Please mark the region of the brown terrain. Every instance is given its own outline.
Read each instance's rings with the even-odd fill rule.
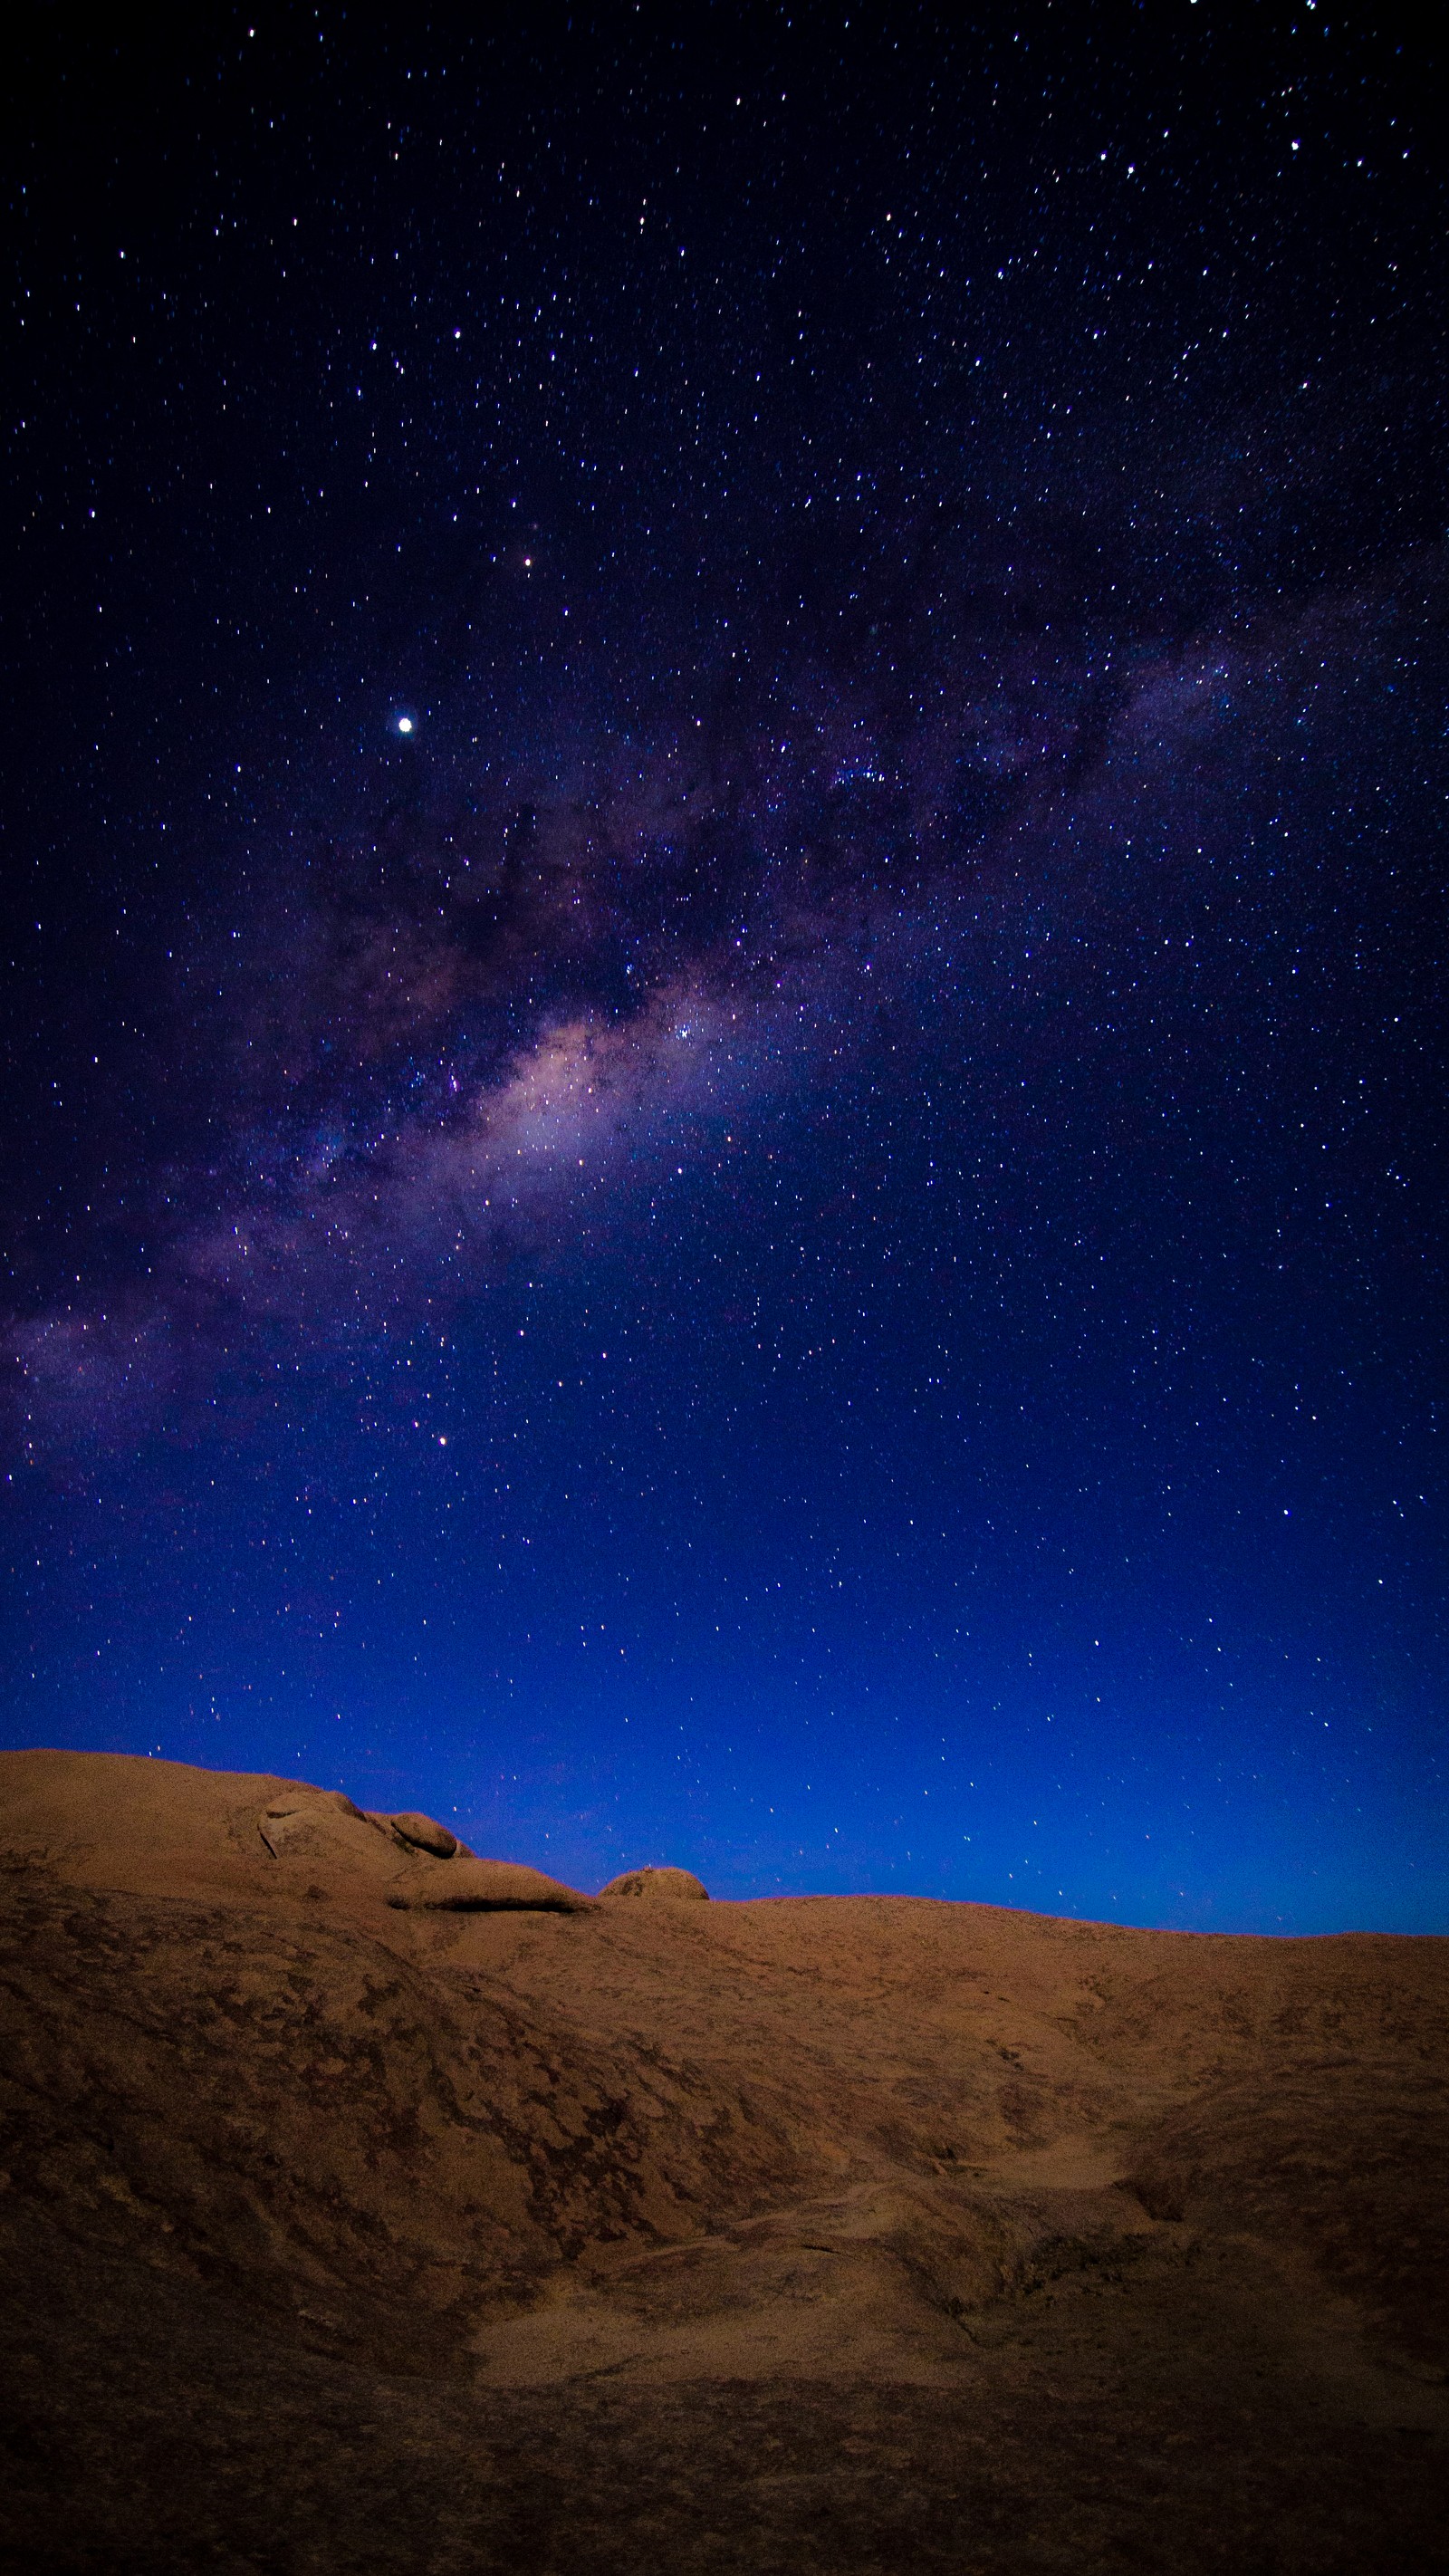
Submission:
[[[28,2571],[397,2571],[397,2576],[900,2571],[1419,2571],[1449,2567],[1449,1941],[1353,1935],[1309,1940],[1177,1936],[898,1897],[709,1903],[686,1873],[637,1873],[593,1903],[524,1868],[473,1859],[422,1816],[377,1819],[306,1785],[110,1756],[0,1755],[4,2336],[0,2565]]]

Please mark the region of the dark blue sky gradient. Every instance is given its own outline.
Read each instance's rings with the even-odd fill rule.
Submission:
[[[539,16],[500,34],[222,13],[177,51],[35,36],[12,110],[10,782],[5,819],[5,1740],[103,1747],[334,1781],[590,1886],[643,1859],[683,1861],[720,1894],[889,1889],[1220,1930],[1447,1927],[1443,1498],[1444,192],[1430,58],[1335,11],[1183,6],[1152,13],[1031,10],[975,28],[924,13]]]

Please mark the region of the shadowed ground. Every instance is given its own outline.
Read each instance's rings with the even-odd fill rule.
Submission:
[[[98,1756],[0,1756],[5,2432],[2,2564],[19,2570],[616,2571],[662,2562],[677,2570],[1416,2570],[1446,2567],[1449,1943],[1364,1936],[1297,1942],[1154,1934],[898,1898],[706,1904],[657,1888],[562,1912],[568,1892],[421,1849],[399,1830],[299,1785]]]

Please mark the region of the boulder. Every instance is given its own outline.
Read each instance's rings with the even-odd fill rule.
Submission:
[[[679,1867],[664,1866],[644,1868],[622,1874],[609,1883],[601,1892],[603,1898],[638,1897],[650,1899],[680,1899],[708,1901],[708,1891],[693,1873]]]
[[[594,1900],[545,1874],[522,1864],[460,1856],[443,1872],[428,1867],[395,1883],[386,1900],[393,1907],[410,1910],[450,1911],[541,1910],[572,1913],[588,1909]]]
[[[393,1814],[381,1820],[392,1829],[393,1834],[407,1846],[424,1851],[440,1859],[452,1859],[461,1849],[458,1839],[445,1827],[421,1813],[408,1811]]]

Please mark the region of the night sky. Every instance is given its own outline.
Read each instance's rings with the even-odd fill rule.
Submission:
[[[882,1889],[1221,1930],[1449,1927],[1443,1593],[1443,907],[1446,784],[1445,179],[1438,64],[1401,10],[1084,4],[963,16],[908,8],[465,13],[226,10],[105,41],[35,12],[7,74],[3,1314],[3,1737],[282,1772],[443,1815],[472,1841],[590,1886],[644,1860],[689,1864],[718,1895]]]

